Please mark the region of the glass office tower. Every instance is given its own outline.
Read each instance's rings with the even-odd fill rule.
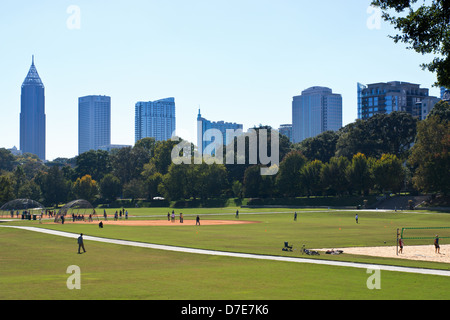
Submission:
[[[411,113],[409,114],[420,119],[425,114],[429,112],[431,108],[427,107],[427,112],[421,108],[425,105],[421,101],[431,101],[427,105],[434,103],[440,99],[429,96],[429,89],[421,88],[419,84],[414,84],[406,82],[393,81],[391,82],[370,84],[366,86],[358,83],[358,87],[357,91],[358,97],[358,118],[363,120],[371,117],[376,114],[389,114],[395,111]]]
[[[175,114],[175,99],[173,98],[160,99],[162,100],[143,102],[137,102],[135,106],[135,142],[146,137],[153,137],[157,141],[162,141],[169,140],[176,129]]]
[[[78,152],[81,154],[90,150],[99,150],[101,146],[110,145],[111,143],[111,99],[109,96],[93,95],[82,97],[78,99],[79,122],[78,127]]]
[[[294,143],[300,142],[309,137],[314,137],[323,132],[331,130],[336,131],[342,127],[342,95],[333,93],[331,88],[315,86],[303,91],[301,95],[293,97],[292,110],[292,139]]]
[[[45,88],[34,64],[34,55],[32,59],[32,64],[21,88],[21,101],[20,124],[20,149],[22,153],[31,153],[37,155],[41,160],[45,160],[46,150],[46,126],[45,103]]]

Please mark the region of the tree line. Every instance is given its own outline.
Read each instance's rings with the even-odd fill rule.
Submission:
[[[277,175],[262,177],[259,165],[222,163],[172,164],[171,154],[177,141],[156,141],[152,138],[145,138],[137,142],[134,146],[110,151],[92,150],[69,159],[61,157],[45,164],[32,154],[15,156],[5,149],[0,149],[0,205],[17,198],[26,198],[38,201],[48,206],[55,206],[76,199],[84,199],[96,204],[113,202],[118,198],[155,200],[162,198],[172,201],[189,199],[201,201],[219,198],[259,198],[276,197],[365,195],[400,191],[449,194],[450,188],[448,174],[450,170],[450,104],[442,101],[437,104],[426,120],[419,121],[405,112],[394,112],[390,114],[376,115],[366,120],[357,120],[336,131],[328,131],[296,144],[290,143],[287,137],[281,135],[279,142],[280,161]],[[260,125],[254,128],[259,135],[259,129],[271,129]],[[270,140],[267,147],[270,154]],[[235,144],[227,147],[237,148]]]

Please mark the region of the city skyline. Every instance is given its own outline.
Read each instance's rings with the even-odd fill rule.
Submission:
[[[0,65],[5,76],[0,79],[0,84],[4,90],[0,98],[3,119],[0,129],[0,147],[9,148],[19,145],[20,85],[29,66],[30,57],[34,54],[43,81],[46,85],[46,106],[47,124],[46,159],[52,160],[58,157],[75,157],[78,151],[77,112],[78,97],[94,94],[109,95],[115,103],[111,118],[111,141],[118,144],[134,145],[134,109],[136,101],[147,101],[169,96],[177,99],[177,135],[196,143],[196,115],[199,108],[212,119],[229,119],[249,128],[263,124],[275,128],[292,121],[291,110],[292,98],[304,88],[315,86],[329,87],[343,95],[343,126],[357,119],[357,96],[355,92],[356,82],[371,83],[394,81],[417,83],[430,90],[430,95],[439,96],[439,88],[432,88],[436,75],[420,69],[420,64],[432,60],[432,56],[419,55],[392,41],[388,36],[396,33],[390,25],[381,20],[378,25],[376,13],[370,9],[370,1],[350,0],[344,5],[336,0],[326,0],[320,3],[287,0],[282,2],[259,1],[215,3],[200,0],[189,3],[175,0],[170,2],[136,1],[132,8],[124,2],[112,1],[107,4],[80,1],[70,2],[65,0],[55,4],[26,1],[19,3],[1,3],[0,33],[6,50],[1,53]],[[67,10],[74,4],[81,14],[76,20],[76,11]]]

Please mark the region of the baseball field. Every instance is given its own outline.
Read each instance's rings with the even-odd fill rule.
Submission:
[[[63,224],[45,216],[40,220],[24,220],[4,214],[0,219],[0,300],[32,299],[149,300],[334,300],[340,299],[387,300],[407,299],[446,300],[450,298],[450,255],[449,240],[442,236],[440,253],[435,252],[432,239],[421,239],[405,241],[404,253],[396,254],[396,229],[407,227],[450,227],[450,215],[445,213],[426,212],[307,209],[250,209],[229,207],[212,209],[128,208],[128,217],[114,218],[115,209],[106,209],[108,218],[104,221],[103,210],[91,221],[66,219]],[[70,266],[78,267],[78,288],[70,288],[72,273],[68,271]],[[86,253],[78,254],[77,237],[83,233]],[[303,246],[308,249],[318,251],[321,255],[308,255],[301,250]],[[341,254],[326,254],[326,250],[341,249]],[[285,241],[292,247],[292,251],[283,251]],[[173,210],[175,214],[174,222],[166,216]],[[43,230],[61,232],[56,234],[37,232]],[[127,241],[123,243],[110,243],[109,239]],[[184,221],[180,222],[180,213],[183,213]],[[400,267],[391,271],[389,266]],[[33,227],[24,230],[16,227]],[[98,227],[101,220],[104,228]],[[354,218],[358,213],[358,224]],[[430,229],[431,238],[435,231]]]

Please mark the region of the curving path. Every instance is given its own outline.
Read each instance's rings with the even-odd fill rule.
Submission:
[[[223,256],[252,259],[266,260],[290,262],[303,263],[308,263],[324,265],[335,266],[349,267],[367,269],[376,269],[384,271],[389,271],[424,274],[450,277],[450,271],[444,270],[439,270],[393,266],[368,264],[337,261],[314,259],[275,256],[228,252],[172,246],[146,243],[141,242],[111,239],[83,235],[84,240],[101,242],[106,243],[162,250],[188,253],[199,254]],[[80,235],[77,234],[59,231],[41,228],[31,227],[9,226],[0,226],[4,228],[13,228],[59,236],[76,239]]]

